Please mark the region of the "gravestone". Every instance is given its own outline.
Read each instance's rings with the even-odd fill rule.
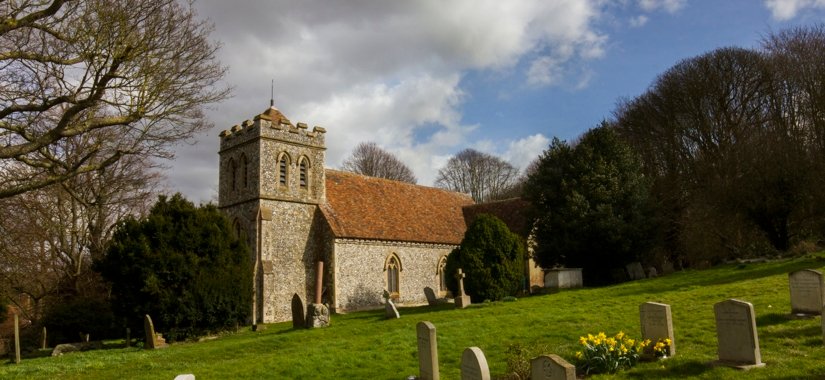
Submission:
[[[642,339],[650,339],[654,344],[661,339],[670,339],[670,345],[667,355],[671,356],[675,355],[675,342],[672,323],[672,318],[670,305],[666,304],[651,302],[646,302],[639,306]]]
[[[46,349],[47,347],[47,330],[45,326],[43,328],[42,326],[41,341],[41,349]]]
[[[463,280],[467,276],[460,267],[457,271],[456,277],[458,281],[459,285],[459,294],[455,298],[455,303],[457,308],[465,308],[471,304],[470,296],[465,294]]]
[[[669,261],[664,261],[662,264],[662,271],[665,275],[674,273],[675,269],[673,263]]]
[[[131,343],[131,332],[130,328],[127,327],[126,330],[125,348],[129,348]]]
[[[823,276],[821,272],[815,270],[805,269],[789,273],[789,282],[792,314],[796,316],[811,316],[820,314],[825,303],[825,292],[823,292]]]
[[[192,374],[180,374],[182,375],[178,375],[173,379],[176,380],[196,380],[195,376]]]
[[[291,304],[292,316],[292,320],[293,328],[304,328],[306,324],[304,312],[304,308],[303,303],[299,295],[295,293],[292,298]]]
[[[424,290],[425,295],[429,306],[434,306],[438,304],[438,299],[433,289],[429,287],[425,287]]]
[[[433,324],[427,321],[423,321],[418,323],[416,328],[417,332],[418,353],[419,365],[419,380],[439,380],[439,372],[437,346],[436,328]]]
[[[718,345],[718,355],[719,359],[715,364],[725,365],[741,369],[748,369],[766,365],[761,362],[761,358],[756,326],[753,304],[733,299],[729,299],[718,303],[714,305]]]
[[[20,334],[19,327],[19,317],[17,313],[14,313],[14,347],[15,351],[14,362],[15,364],[19,364],[21,360]]]
[[[469,347],[463,351],[460,367],[461,369],[461,380],[490,380],[490,374],[488,365],[485,357],[482,351],[477,347]]]
[[[631,280],[638,280],[646,278],[644,270],[640,262],[634,262],[627,265],[626,264],[626,268],[628,275]]]
[[[400,315],[392,300],[388,299],[385,302],[385,315],[387,319],[396,319],[400,318]]]
[[[575,367],[557,355],[552,354],[548,355],[544,355],[531,359],[531,380],[576,380]]]
[[[647,278],[653,278],[658,277],[658,272],[656,268],[652,266],[648,268]]]
[[[310,303],[307,307],[307,311],[305,319],[307,329],[308,328],[314,328],[325,327],[329,326],[330,322],[330,316],[328,307],[326,305],[318,303]]]
[[[151,317],[147,314],[144,318],[144,328],[145,336],[144,349],[153,349],[166,347],[167,345],[161,334],[156,333],[154,327]]]

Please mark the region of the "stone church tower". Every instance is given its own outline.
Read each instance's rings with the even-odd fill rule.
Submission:
[[[232,221],[235,229],[241,236],[245,236],[253,254],[255,288],[253,313],[256,322],[267,322],[291,319],[290,300],[296,292],[304,300],[314,299],[315,267],[317,261],[324,261],[331,248],[327,244],[329,232],[322,221],[319,205],[325,203],[325,129],[316,126],[310,131],[304,123],[294,124],[273,106],[256,116],[220,134],[219,207]]]

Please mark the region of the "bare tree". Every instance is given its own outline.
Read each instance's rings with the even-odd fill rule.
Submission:
[[[0,199],[0,212],[7,216],[0,220],[0,277],[0,288],[9,289],[12,294],[22,294],[32,301],[30,309],[18,304],[30,320],[37,320],[42,316],[43,300],[74,294],[99,293],[100,282],[90,269],[92,260],[101,257],[118,221],[128,215],[140,216],[146,212],[156,193],[158,179],[157,164],[147,157],[128,155],[113,164],[95,171],[81,174],[56,184],[10,197]],[[84,138],[74,137],[59,142],[58,146],[70,157],[82,156],[85,152]],[[104,131],[96,131],[89,134],[98,134]]]
[[[349,171],[369,176],[389,179],[416,184],[417,180],[411,169],[402,162],[391,153],[381,148],[375,142],[362,142],[353,151],[352,155],[346,159],[342,165],[343,170]]]
[[[0,124],[0,199],[55,184],[83,173],[90,173],[106,167],[129,155],[171,156],[170,145],[209,127],[203,112],[204,105],[227,98],[230,89],[218,85],[226,70],[215,58],[218,46],[209,40],[211,25],[197,18],[192,4],[173,0],[29,0],[4,2],[0,8]],[[81,138],[86,147],[82,156],[70,156],[60,149],[59,143],[69,138]],[[108,131],[93,136],[92,131]]]
[[[440,169],[435,183],[437,187],[470,194],[475,201],[480,203],[505,198],[512,193],[512,189],[519,184],[519,170],[507,162],[497,157],[471,149],[465,149],[450,159],[444,168]]]

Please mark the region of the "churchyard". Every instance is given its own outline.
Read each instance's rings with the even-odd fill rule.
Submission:
[[[312,379],[317,378],[378,379],[403,379],[420,373],[419,350],[431,338],[421,339],[423,320],[432,325],[437,346],[430,358],[436,358],[441,379],[459,379],[461,368],[476,370],[465,364],[483,354],[493,379],[505,377],[513,367],[528,368],[530,360],[542,354],[556,355],[573,364],[579,347],[579,337],[604,332],[610,336],[621,331],[637,339],[643,336],[639,313],[650,322],[644,334],[667,334],[666,306],[670,308],[675,354],[669,359],[641,362],[634,368],[611,375],[594,375],[592,379],[656,378],[759,379],[825,378],[825,348],[821,316],[809,312],[811,300],[824,297],[817,286],[822,280],[804,269],[825,270],[825,253],[804,258],[755,264],[732,264],[701,271],[689,271],[607,287],[566,290],[553,294],[520,298],[516,301],[475,304],[461,310],[452,304],[397,309],[401,318],[386,319],[386,309],[332,316],[331,326],[318,329],[295,329],[291,322],[260,326],[256,332],[247,329],[199,342],[173,344],[164,349],[146,350],[141,344],[122,349],[122,342],[106,341],[106,349],[71,353],[58,357],[24,358],[20,364],[0,364],[0,378],[18,379],[128,379],[172,379],[178,374],[193,373],[197,379],[254,378]],[[717,351],[717,333],[725,345],[738,346],[754,322],[758,335],[757,367],[747,372],[712,363],[721,359]],[[734,349],[724,355],[737,360],[755,353]],[[729,299],[742,300],[752,305],[753,319],[749,315],[750,306]],[[537,360],[537,364],[546,366],[550,359]]]

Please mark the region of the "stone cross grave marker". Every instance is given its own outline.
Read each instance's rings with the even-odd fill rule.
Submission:
[[[302,299],[296,292],[292,297],[291,306],[292,316],[292,320],[293,328],[304,328],[306,325],[305,317],[304,313],[305,311]]]
[[[19,328],[19,317],[17,313],[14,313],[14,348],[15,350],[14,363],[18,365],[21,361],[20,333]]]
[[[459,294],[455,297],[455,301],[456,307],[461,308],[465,308],[471,304],[470,296],[465,294],[463,281],[466,275],[460,267],[457,271],[456,278],[458,279],[459,287]]]
[[[429,306],[434,306],[438,304],[438,299],[434,291],[431,287],[425,287],[424,290],[425,295]]]
[[[575,367],[560,357],[554,354],[544,355],[531,359],[531,380],[576,380]]]
[[[427,321],[422,321],[417,324],[418,357],[419,361],[419,380],[439,380],[439,372],[437,346],[436,329],[434,325]]]
[[[825,292],[823,292],[823,276],[821,272],[815,270],[805,269],[789,273],[789,282],[792,314],[800,316],[811,316],[820,314],[825,303]]]
[[[465,349],[462,355],[461,362],[461,380],[490,380],[490,374],[488,365],[485,356],[479,347],[470,347]]]
[[[718,303],[714,305],[718,345],[718,354],[719,360],[715,363],[742,369],[747,369],[755,367],[761,367],[765,365],[761,360],[760,351],[756,327],[754,308],[751,303],[733,299],[729,299]]]
[[[660,339],[670,339],[670,345],[667,355],[671,356],[675,355],[675,343],[670,305],[666,304],[651,302],[646,302],[639,306],[642,339],[650,339],[653,345]]]

